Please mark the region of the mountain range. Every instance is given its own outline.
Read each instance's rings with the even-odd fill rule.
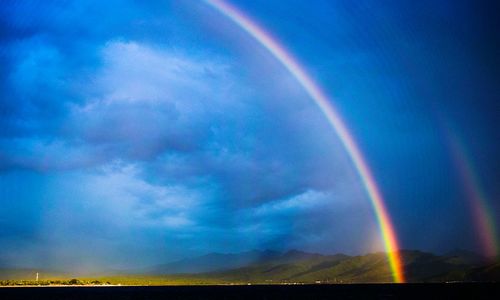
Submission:
[[[352,283],[379,282],[392,282],[393,280],[386,253],[382,252],[356,256],[341,254],[328,255],[292,250],[284,253],[269,250],[263,251],[254,250],[240,253],[212,253],[205,255],[176,261],[151,267],[143,270],[131,270],[124,272],[107,272],[100,275],[86,275],[86,277],[105,277],[112,282],[128,282],[136,284],[147,281],[156,280],[162,284],[170,282],[182,282],[190,284],[209,283]],[[490,260],[472,252],[460,250],[453,251],[443,255],[436,255],[431,253],[413,250],[402,250],[400,254],[404,263],[405,277],[407,282],[497,281],[500,281],[500,260]],[[0,269],[0,280],[11,279],[32,279],[36,271],[32,269]],[[53,271],[40,271],[44,278],[69,278],[69,273],[65,273]]]
[[[351,256],[343,254],[327,255],[292,250],[285,253],[270,251],[256,251],[228,254],[214,253],[190,259],[186,259],[159,266],[147,272],[152,275],[167,275],[189,273],[201,278],[210,278],[225,282],[323,282],[328,283],[375,282],[392,282],[392,275],[386,254],[381,252],[358,256]],[[461,250],[456,250],[443,255],[437,255],[425,252],[412,250],[402,250],[401,255],[404,262],[405,277],[408,282],[482,281],[500,281],[500,263],[485,258],[472,252]]]

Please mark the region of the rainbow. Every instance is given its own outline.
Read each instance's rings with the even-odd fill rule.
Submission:
[[[468,159],[467,152],[464,145],[448,124],[445,128],[452,156],[459,173],[466,195],[471,207],[474,221],[481,247],[485,256],[492,258],[496,257],[499,253],[495,222],[493,217],[490,213],[491,210],[489,206],[478,179],[474,171],[472,162]]]
[[[374,210],[384,244],[394,281],[399,283],[404,282],[403,263],[399,252],[399,248],[395,231],[381,194],[371,171],[354,139],[332,103],[294,57],[274,38],[248,17],[234,7],[221,0],[205,0],[205,2],[231,20],[252,37],[272,54],[288,71],[300,84],[323,113],[341,141],[352,161],[360,177],[367,192]]]

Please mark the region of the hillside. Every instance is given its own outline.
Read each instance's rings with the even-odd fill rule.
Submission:
[[[496,262],[480,267],[471,269],[467,271],[465,276],[465,280],[470,281],[494,282],[500,282],[500,262]]]
[[[325,255],[289,252],[274,259],[231,270],[204,274],[208,278],[221,280],[225,282],[299,282],[348,283],[379,282],[392,282],[392,274],[385,253],[376,253],[359,256],[335,255]],[[487,269],[474,269],[485,265],[485,260],[476,255],[469,253],[463,253],[459,254],[453,253],[441,256],[419,251],[402,251],[401,255],[405,263],[405,274],[408,282],[438,282],[471,280],[475,277],[483,276],[489,280],[498,280],[498,277],[494,277],[498,271],[498,266]]]
[[[150,268],[147,272],[113,273],[107,272],[109,276],[85,276],[86,279],[96,278],[103,282],[110,282],[116,284],[148,285],[183,284],[197,284],[296,283],[366,283],[370,282],[379,283],[393,281],[386,254],[382,253],[374,253],[357,256],[350,256],[342,254],[324,255],[293,250],[285,253],[270,251],[253,251],[229,254],[215,253],[183,260]],[[490,262],[474,253],[463,251],[455,251],[444,255],[440,255],[419,251],[404,250],[400,253],[404,262],[405,277],[407,282],[440,282],[463,281],[500,281],[500,262]],[[0,271],[0,280],[18,280],[22,279],[33,280],[36,271],[31,269],[5,269]],[[59,273],[43,271],[40,279],[61,278],[67,278]]]
[[[281,253],[269,250],[265,251],[252,251],[237,253],[212,253],[197,257],[185,259],[153,267],[145,271],[146,274],[172,274],[191,273],[191,274],[212,272],[233,269],[242,267],[257,263],[275,259],[279,257]]]

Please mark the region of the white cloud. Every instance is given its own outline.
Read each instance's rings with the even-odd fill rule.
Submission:
[[[235,80],[227,80],[229,75],[229,66],[215,57],[205,58],[198,58],[194,56],[187,56],[169,49],[154,48],[135,42],[129,42],[111,41],[106,44],[102,51],[103,67],[92,84],[100,88],[105,98],[99,100],[108,103],[117,101],[122,102],[173,103],[182,110],[193,109],[182,104],[204,101],[212,102],[221,99],[218,97],[209,98],[214,95],[215,91],[222,93],[233,84]]]
[[[198,210],[204,199],[200,191],[181,185],[174,185],[168,186],[151,184],[141,178],[141,170],[137,165],[115,162],[103,168],[100,174],[87,177],[87,181],[83,183],[85,190],[89,193],[85,196],[93,205],[108,212],[110,221],[129,226],[157,226],[167,229],[176,229],[185,228],[196,224],[193,216]]]
[[[328,201],[332,199],[332,196],[328,193],[319,191],[311,190],[306,191],[306,192],[284,199],[277,200],[266,203],[254,209],[254,213],[259,216],[275,214],[275,213],[288,212],[299,210],[303,212],[327,204]]]

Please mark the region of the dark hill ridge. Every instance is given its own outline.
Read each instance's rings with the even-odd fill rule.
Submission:
[[[174,274],[189,273],[193,274],[219,271],[232,269],[246,266],[255,263],[275,259],[281,256],[281,253],[269,250],[261,251],[254,250],[252,251],[237,253],[212,253],[197,257],[185,259],[157,266],[146,271],[146,273],[155,274]]]
[[[252,252],[254,260],[244,259],[248,257],[248,253],[208,255],[190,260],[183,260],[182,264],[191,265],[197,262],[216,257],[218,261],[225,261],[226,270],[221,268],[198,275],[204,277],[230,282],[328,282],[332,283],[345,282],[392,282],[392,275],[386,254],[381,252],[358,256],[350,256],[342,254],[326,255],[310,253],[293,250],[282,254],[274,252],[270,255],[255,255],[257,251]],[[420,251],[402,250],[401,255],[404,262],[405,275],[408,282],[433,282],[474,280],[474,278],[486,278],[490,281],[498,275],[499,266],[487,267],[487,260],[475,253],[461,250],[451,252],[441,256],[430,253]],[[164,274],[168,274],[167,269],[162,269]],[[237,267],[229,268],[230,265],[234,266],[240,263]],[[250,264],[242,265],[248,260]]]
[[[447,258],[449,262],[453,262],[458,264],[479,265],[483,265],[487,263],[492,262],[492,260],[482,256],[474,252],[466,250],[458,249],[457,249],[444,254],[446,255],[443,256]]]
[[[471,269],[466,272],[465,276],[465,280],[468,281],[494,282],[500,282],[500,262],[495,262],[497,263],[493,263],[480,267]]]

